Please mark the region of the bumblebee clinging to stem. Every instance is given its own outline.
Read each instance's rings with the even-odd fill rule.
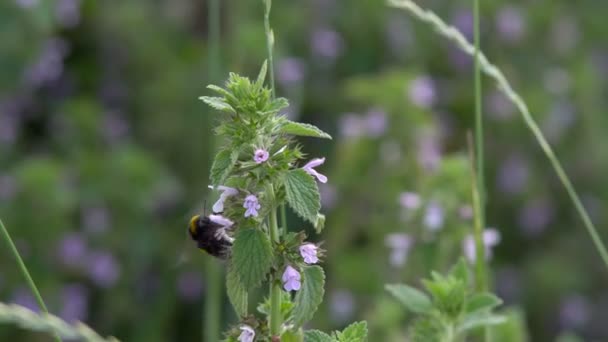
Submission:
[[[196,215],[191,218],[188,229],[191,239],[197,242],[197,246],[211,255],[221,259],[226,259],[229,255],[234,239],[227,234],[226,230],[232,227],[235,223],[219,214],[206,215]]]

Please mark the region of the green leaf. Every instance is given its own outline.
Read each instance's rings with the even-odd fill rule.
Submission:
[[[410,342],[441,342],[447,340],[445,337],[447,333],[446,328],[438,318],[429,316],[417,318],[411,326],[408,333]]]
[[[466,304],[466,312],[469,313],[482,310],[490,310],[502,304],[502,300],[493,294],[491,293],[484,292],[482,293],[477,293],[471,296],[468,300]]]
[[[295,298],[296,305],[293,311],[292,317],[295,325],[299,327],[312,318],[319,305],[323,301],[324,291],[325,275],[323,269],[319,266],[307,266],[302,268],[302,285]]]
[[[324,228],[326,219],[325,215],[323,214],[318,213],[317,215],[317,219],[314,225],[315,231],[318,234],[320,234]]]
[[[266,77],[267,71],[267,60],[265,60],[261,68],[257,78],[256,85],[259,89],[260,88],[263,86],[264,81]]]
[[[338,341],[343,342],[358,342],[367,341],[367,336],[368,332],[367,327],[367,323],[364,321],[358,322],[352,324],[347,327],[341,332],[337,332]]]
[[[300,123],[287,120],[287,122],[281,127],[280,132],[293,135],[300,136],[314,137],[318,138],[331,139],[333,138],[327,133],[323,131],[317,127],[313,125],[304,123]]]
[[[239,278],[237,273],[232,265],[229,265],[228,268],[226,284],[227,288],[227,294],[230,301],[235,311],[239,317],[243,317],[247,316],[248,306],[248,296],[247,289],[243,285]]]
[[[468,265],[464,258],[460,258],[457,264],[455,264],[452,268],[449,273],[449,276],[452,276],[463,281],[464,284],[468,285],[469,283],[469,270]]]
[[[225,102],[223,98],[219,97],[202,96],[198,98],[203,101],[210,106],[215,109],[226,112],[230,112],[234,113],[236,112],[232,106]]]
[[[250,289],[258,286],[263,280],[270,269],[273,257],[271,245],[267,235],[261,230],[254,228],[243,228],[238,230],[232,250],[232,264],[241,282],[246,289]]]
[[[304,341],[304,337],[301,330],[297,331],[299,332],[296,332],[289,330],[282,333],[280,341],[283,342],[300,342]]]
[[[428,296],[421,291],[412,287],[402,284],[387,284],[384,288],[403,304],[411,311],[417,313],[429,313],[432,308],[432,304]]]
[[[317,223],[317,215],[321,207],[319,191],[316,183],[313,177],[301,169],[295,169],[285,173],[284,182],[287,200],[290,206],[299,216],[313,224],[313,225]]]
[[[304,342],[335,342],[336,340],[329,335],[321,331],[317,330],[309,330],[304,332]]]
[[[466,315],[464,319],[457,329],[459,333],[476,328],[494,325],[502,324],[506,321],[506,317],[498,315],[491,314],[487,312],[483,311],[478,311],[471,314]]]
[[[222,150],[216,156],[211,167],[210,178],[212,185],[222,185],[226,179],[230,174],[238,158],[238,151]]]

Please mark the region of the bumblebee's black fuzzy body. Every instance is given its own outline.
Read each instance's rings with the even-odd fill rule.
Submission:
[[[214,222],[207,216],[196,215],[191,220],[189,226],[189,233],[192,239],[197,242],[197,246],[211,255],[221,259],[225,259],[229,256],[232,245],[232,242],[223,234],[218,234],[224,227],[219,224]]]

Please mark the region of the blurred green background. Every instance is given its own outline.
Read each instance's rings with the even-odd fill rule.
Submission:
[[[13,236],[51,311],[69,321],[81,320],[105,335],[112,334],[125,341],[200,341],[202,313],[209,285],[205,265],[209,257],[197,251],[185,234],[189,217],[216,199],[206,189],[214,143],[211,127],[218,116],[196,98],[207,93],[207,83],[220,83],[230,70],[253,77],[266,56],[262,1],[221,0],[221,69],[209,71],[208,4],[203,0],[107,1],[81,0],[5,0],[0,2],[0,215]],[[404,341],[410,316],[382,290],[388,281],[416,284],[433,270],[445,271],[464,251],[471,228],[470,197],[471,175],[465,138],[473,123],[472,60],[423,25],[377,0],[312,0],[304,2],[274,0],[271,21],[276,37],[275,66],[278,94],[290,99],[289,117],[315,124],[334,135],[334,141],[302,141],[309,156],[328,158],[321,170],[330,180],[321,189],[327,223],[324,235],[312,238],[325,243],[327,283],[324,305],[309,326],[324,330],[341,328],[353,320],[368,319],[372,341]],[[608,341],[608,291],[608,274],[548,162],[513,107],[486,78],[484,82],[484,113],[486,120],[486,176],[488,204],[487,224],[501,235],[491,254],[492,284],[514,319],[496,332],[496,341]],[[525,100],[560,157],[604,238],[607,221],[608,119],[608,43],[607,2],[595,1],[482,1],[482,46],[488,57],[502,69]],[[0,301],[37,307],[6,247],[0,248]],[[471,0],[420,2],[472,38]],[[0,341],[47,341],[49,337],[2,325]],[[225,297],[220,318],[224,329],[236,320]],[[290,225],[297,229],[305,225],[290,215]]]

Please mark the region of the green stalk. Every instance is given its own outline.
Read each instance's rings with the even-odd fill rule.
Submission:
[[[207,258],[205,268],[206,272],[205,276],[208,287],[206,296],[202,326],[203,331],[202,334],[203,342],[215,342],[220,340],[221,321],[222,287],[222,268],[214,258]],[[212,81],[217,80],[220,70],[220,20],[221,10],[219,0],[208,0],[208,23],[209,37],[208,74]]]
[[[479,15],[479,0],[474,0],[474,42],[475,46],[474,65],[474,77],[475,99],[475,152],[477,184],[477,190],[479,193],[480,209],[478,214],[481,226],[485,227],[485,188],[484,165],[484,142],[481,88],[481,76],[478,56],[480,48]]]
[[[485,259],[485,249],[483,243],[483,232],[484,228],[482,224],[482,212],[481,195],[478,186],[478,175],[475,168],[476,162],[476,157],[473,150],[473,140],[470,134],[468,134],[468,141],[472,178],[472,201],[474,213],[474,229],[475,251],[475,275],[476,281],[475,283],[478,291],[488,291],[486,264]]]
[[[587,231],[606,268],[608,268],[608,252],[602,241],[597,229],[590,218],[570,180],[554,152],[531,114],[527,105],[521,96],[515,92],[511,85],[499,68],[492,64],[483,53],[479,51],[477,60],[479,61],[481,69],[484,73],[495,81],[498,87],[519,110],[525,123],[539,144],[543,152],[549,160],[559,179],[571,200]],[[434,13],[423,9],[410,0],[388,0],[390,5],[405,10],[432,27],[441,35],[454,42],[465,52],[474,57],[476,49],[458,30],[448,25],[444,22]]]
[[[276,95],[274,77],[273,56],[274,34],[270,27],[270,14],[271,10],[272,0],[263,0],[265,5],[264,24],[266,37],[268,56],[268,65],[270,77],[270,83],[272,91],[272,95],[273,99]]]
[[[15,259],[20,270],[37,302],[41,309],[44,313],[48,314],[49,312],[30,274],[17,249],[8,231],[0,218],[0,230],[2,231],[2,235]],[[55,334],[54,339],[59,342],[62,341],[59,335]]]
[[[280,335],[282,321],[281,312],[281,283],[277,276],[277,279],[272,279],[270,286],[270,302],[271,308],[269,325],[270,327],[271,336],[275,337]],[[270,214],[269,222],[270,226],[269,233],[271,241],[275,243],[280,243],[280,234],[277,219],[277,209],[273,208]],[[272,183],[269,188],[271,193],[271,198],[275,198],[274,188],[273,188]]]

